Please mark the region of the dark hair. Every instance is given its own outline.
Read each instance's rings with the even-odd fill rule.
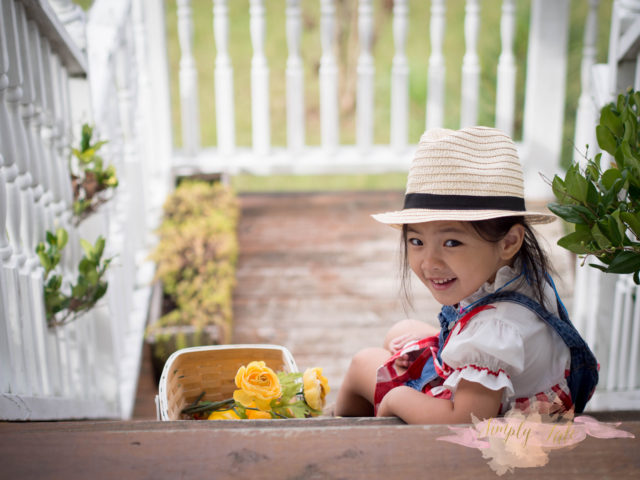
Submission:
[[[548,274],[554,272],[546,254],[539,244],[534,232],[527,222],[524,216],[511,216],[487,220],[468,222],[482,239],[494,243],[500,241],[515,224],[523,225],[525,233],[523,243],[515,258],[520,258],[528,282],[533,288],[537,301],[544,306],[544,292]],[[405,308],[411,306],[410,277],[410,269],[408,260],[407,241],[407,226],[405,223],[402,228],[401,245],[401,294]]]

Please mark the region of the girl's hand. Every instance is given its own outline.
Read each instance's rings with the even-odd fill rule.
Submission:
[[[389,342],[389,349],[392,355],[393,355],[402,350],[407,344],[411,342],[420,339],[416,335],[409,333],[398,336]],[[395,367],[401,369],[407,369],[411,361],[410,355],[406,354],[402,355],[395,360]]]

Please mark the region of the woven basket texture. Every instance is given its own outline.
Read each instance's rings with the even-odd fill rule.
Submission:
[[[161,420],[181,420],[181,409],[197,400],[200,395],[204,392],[203,401],[218,401],[231,398],[236,387],[234,381],[239,366],[246,365],[252,361],[264,361],[266,365],[275,371],[298,371],[293,358],[286,348],[276,346],[248,346],[228,347],[221,347],[190,348],[179,351],[168,360],[161,377],[159,392],[160,396]]]

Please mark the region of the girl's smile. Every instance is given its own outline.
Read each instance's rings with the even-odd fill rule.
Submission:
[[[425,223],[411,224],[407,225],[407,248],[409,263],[412,270],[427,287],[438,302],[444,305],[455,305],[476,291],[487,281],[492,282],[498,269],[509,264],[514,254],[510,246],[514,242],[509,233],[499,242],[490,242],[480,237],[470,223],[454,221],[435,221]]]

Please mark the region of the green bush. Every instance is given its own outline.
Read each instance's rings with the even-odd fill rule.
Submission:
[[[165,312],[157,322],[148,327],[147,338],[153,337],[155,345],[155,357],[166,357],[175,349],[207,343],[213,340],[204,334],[208,327],[217,326],[220,332],[219,343],[226,343],[230,340],[232,321],[232,296],[235,283],[235,270],[238,253],[238,246],[236,230],[239,214],[237,198],[230,188],[219,183],[213,184],[197,180],[184,180],[164,203],[164,219],[158,231],[159,243],[150,258],[158,265],[155,278],[163,287]],[[180,327],[193,327],[194,334],[186,335]]]

